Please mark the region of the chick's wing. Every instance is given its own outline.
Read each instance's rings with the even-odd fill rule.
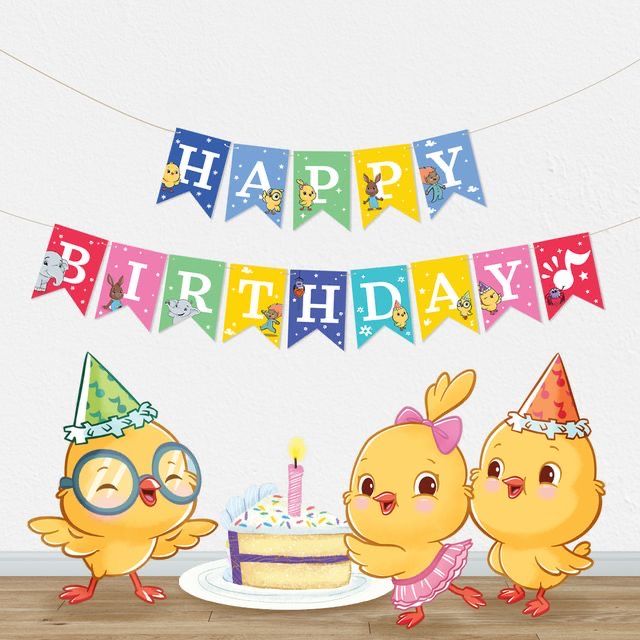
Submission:
[[[570,575],[574,575],[589,568],[593,565],[593,561],[588,557],[573,552],[563,546],[558,546],[536,551],[535,556],[536,562],[541,569],[552,575],[559,575],[562,573]],[[584,549],[580,548],[577,550],[581,551]]]
[[[400,547],[392,545],[378,545],[367,542],[355,536],[349,534],[345,536],[345,542],[348,548],[348,556],[355,564],[359,565],[361,571],[366,574],[375,577],[388,577],[400,574],[404,571],[404,566],[406,562],[406,552]]]
[[[179,527],[168,532],[158,538],[153,552],[151,557],[157,559],[173,557],[180,549],[187,549],[196,546],[199,542],[200,538],[210,534],[218,527],[216,521],[205,519],[193,519],[184,523]]]
[[[49,546],[62,548],[63,553],[72,557],[82,557],[90,555],[100,549],[102,538],[85,533],[75,528],[64,519],[56,517],[37,517],[28,522],[29,529],[40,535],[44,543]]]

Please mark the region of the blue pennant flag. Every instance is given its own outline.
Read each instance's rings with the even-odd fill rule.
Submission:
[[[413,143],[418,165],[421,184],[427,202],[429,214],[433,219],[451,196],[456,193],[482,205],[486,206],[471,143],[469,132],[465,130],[417,141]]]
[[[413,327],[412,323],[408,277],[408,270],[406,266],[401,266],[378,267],[351,271],[352,295],[358,348],[365,343],[383,327],[387,327],[410,342],[413,342]]]
[[[211,218],[231,142],[182,129],[176,129],[161,182],[157,203],[160,203],[187,192],[191,193],[206,214]]]
[[[282,213],[289,156],[289,150],[273,148],[243,145],[234,145],[232,159],[226,214],[226,219],[230,220],[253,206],[259,207],[269,219],[280,227],[282,223]]]
[[[344,342],[347,277],[347,273],[342,271],[298,271],[290,271],[290,303],[288,307],[288,347],[290,347],[317,329],[331,340],[335,345],[344,350]]]

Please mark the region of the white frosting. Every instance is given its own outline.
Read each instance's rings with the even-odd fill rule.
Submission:
[[[349,529],[346,521],[324,510],[319,509],[313,505],[302,505],[300,517],[290,516],[287,512],[287,498],[279,493],[275,485],[269,484],[258,487],[252,487],[246,492],[244,497],[234,497],[228,502],[224,513],[221,518],[221,524],[230,531],[245,533],[286,534],[320,534],[347,533]]]

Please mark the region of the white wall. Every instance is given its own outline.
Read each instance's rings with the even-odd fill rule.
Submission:
[[[350,315],[346,354],[317,334],[289,350],[277,350],[255,331],[214,345],[195,324],[150,335],[128,310],[99,321],[81,316],[65,293],[29,299],[49,229],[0,216],[3,251],[2,378],[3,489],[0,551],[35,551],[45,548],[24,524],[32,516],[58,513],[54,496],[66,452],[61,429],[72,418],[83,353],[90,349],[140,397],[158,405],[161,420],[198,454],[206,473],[199,513],[215,516],[230,496],[256,481],[286,482],[286,443],[293,434],[307,439],[305,489],[308,499],[338,510],[356,452],[366,435],[390,422],[403,404],[421,406],[423,390],[441,370],[477,369],[478,388],[463,410],[465,429],[462,445],[470,464],[476,463],[484,436],[509,410],[516,409],[554,352],[562,352],[582,414],[590,419],[607,494],[601,519],[589,537],[597,551],[640,551],[640,500],[637,488],[639,433],[637,418],[640,299],[637,284],[640,222],[593,238],[606,312],[573,299],[550,325],[511,312],[487,335],[478,335],[450,322],[425,343],[413,346],[385,331],[358,352]],[[326,0],[322,3],[285,2],[139,3],[61,3],[2,2],[1,46],[90,94],[164,126],[183,126],[241,142],[314,149],[350,149],[403,142],[465,128],[477,128],[566,94],[626,64],[637,52],[638,3],[628,0],[605,12],[601,2],[538,2],[534,8],[511,2],[386,2],[348,3]],[[171,135],[124,118],[72,93],[0,56],[2,168],[0,175],[0,208],[160,251],[257,264],[348,269],[472,252],[600,228],[638,214],[639,66],[571,100],[473,136],[473,142],[489,207],[484,209],[454,197],[435,221],[414,222],[391,211],[363,232],[357,216],[350,234],[325,215],[292,232],[289,197],[283,231],[256,210],[224,224],[225,178],[215,218],[209,222],[189,195],[156,207],[155,198]],[[202,542],[201,551],[222,548],[222,534]],[[469,524],[465,532],[484,549],[487,541]]]

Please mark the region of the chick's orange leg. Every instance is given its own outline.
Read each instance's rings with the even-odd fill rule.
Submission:
[[[135,587],[134,591],[135,595],[148,604],[154,604],[155,599],[161,600],[167,598],[164,592],[161,588],[149,585],[143,586],[136,572],[129,573],[129,575]]]
[[[535,618],[540,616],[549,611],[550,605],[544,596],[545,592],[545,589],[539,588],[535,599],[528,602],[522,613],[525,615],[530,615]]]
[[[474,608],[478,608],[486,605],[486,603],[481,592],[469,586],[459,587],[452,583],[449,587],[449,590],[456,595],[462,597],[465,603]]]
[[[91,599],[94,593],[98,580],[98,579],[92,576],[88,585],[87,586],[81,585],[70,585],[63,587],[63,591],[59,595],[59,599],[67,600],[69,604],[77,604]]]
[[[411,629],[418,624],[424,619],[424,612],[421,605],[416,607],[414,611],[409,612],[409,611],[403,613],[398,616],[396,624],[401,625],[406,625],[407,629]]]
[[[524,598],[526,594],[524,590],[520,585],[514,584],[513,588],[508,588],[502,589],[498,595],[498,598],[505,601],[508,604],[516,603],[520,601]]]

